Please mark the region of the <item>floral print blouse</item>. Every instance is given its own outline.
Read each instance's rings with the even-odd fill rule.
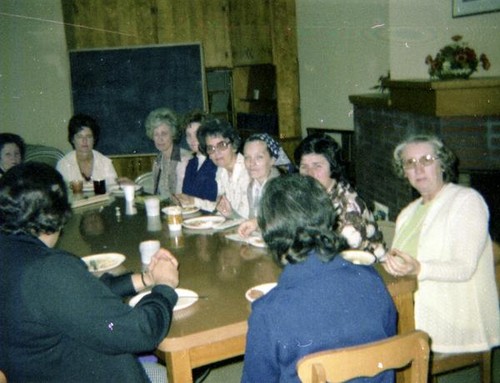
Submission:
[[[346,239],[348,244],[351,249],[363,250],[373,253],[379,261],[385,256],[386,249],[382,234],[379,230],[372,213],[354,189],[349,183],[340,181],[327,191],[331,198],[333,206],[338,216],[336,231]]]

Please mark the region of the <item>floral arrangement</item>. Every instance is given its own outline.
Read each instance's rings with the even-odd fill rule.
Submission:
[[[478,59],[475,51],[471,48],[465,42],[461,42],[463,36],[456,35],[452,37],[454,43],[444,46],[433,59],[431,55],[426,56],[425,62],[429,67],[429,73],[431,78],[446,79],[467,78],[476,71],[479,63],[480,62],[484,70],[488,70],[491,65],[487,56],[483,52]]]

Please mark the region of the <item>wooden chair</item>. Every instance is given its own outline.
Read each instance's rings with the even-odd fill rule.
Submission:
[[[489,351],[470,353],[453,354],[433,353],[431,355],[430,368],[430,373],[433,383],[437,383],[437,379],[439,375],[468,367],[479,365],[480,367],[481,383],[491,383],[492,365],[491,358],[492,354],[490,349]]]
[[[298,375],[302,383],[321,383],[328,382],[332,383],[343,382],[358,377],[372,377],[386,370],[403,368],[411,364],[411,383],[427,383],[429,356],[429,337],[425,332],[417,330],[406,334],[399,335],[379,341],[345,348],[314,353],[301,358],[297,364]]]
[[[64,157],[64,153],[60,150],[56,148],[47,146],[39,145],[32,145],[28,144],[26,147],[26,151],[24,161],[27,162],[42,162],[50,165],[55,168],[59,160]]]

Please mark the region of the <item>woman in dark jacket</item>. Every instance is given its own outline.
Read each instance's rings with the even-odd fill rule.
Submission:
[[[80,258],[54,247],[70,212],[65,185],[62,176],[48,165],[34,162],[18,165],[7,172],[0,180],[0,320],[0,368],[11,382],[149,382],[148,376],[133,354],[152,350],[166,337],[172,318],[172,310],[178,298],[174,289],[178,283],[177,261],[168,251],[161,249],[156,254],[148,272],[143,274],[128,274],[116,277],[106,274],[98,279],[88,272],[85,264]],[[122,301],[123,296],[131,295],[152,285],[152,293],[146,296],[133,309]]]

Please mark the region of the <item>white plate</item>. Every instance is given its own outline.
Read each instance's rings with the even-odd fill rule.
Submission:
[[[183,206],[182,211],[182,215],[185,216],[190,215],[196,213],[200,211],[200,208],[199,208],[195,206]]]
[[[104,253],[100,254],[97,254],[84,257],[82,259],[86,264],[90,272],[101,272],[109,270],[114,268],[118,266],[124,262],[126,258],[123,254],[115,253]]]
[[[84,182],[83,189],[84,192],[93,192],[94,190],[93,184],[92,182],[88,183],[90,182]]]
[[[174,312],[189,307],[198,301],[199,297],[197,293],[191,290],[180,288],[174,289],[179,297],[177,303],[173,309]],[[130,299],[129,304],[133,308],[145,295],[150,294],[151,291],[145,291],[136,295]]]
[[[111,192],[116,195],[120,196],[124,196],[124,192],[120,185],[113,185],[111,186],[110,187],[110,192]],[[134,184],[134,189],[136,193],[142,189],[142,186],[137,184]]]
[[[189,229],[204,230],[208,229],[212,229],[213,227],[222,223],[225,221],[225,218],[221,216],[204,216],[200,217],[188,219],[183,222],[183,226]]]
[[[267,246],[265,242],[262,237],[258,236],[250,236],[247,241],[250,245],[261,248],[266,248]]]
[[[191,215],[201,210],[197,207],[193,205],[194,206],[186,206],[182,207],[182,215],[185,216]],[[161,210],[165,215],[167,215],[167,207],[166,207]]]
[[[273,282],[274,283],[267,283],[255,286],[247,290],[245,294],[246,299],[250,302],[252,302],[266,294],[276,286],[278,284]],[[260,296],[255,296],[254,294],[256,293],[262,293],[262,295]]]
[[[346,250],[341,253],[341,256],[345,259],[353,263],[353,264],[362,265],[370,265],[376,262],[376,257],[371,253],[365,251],[357,250]]]

